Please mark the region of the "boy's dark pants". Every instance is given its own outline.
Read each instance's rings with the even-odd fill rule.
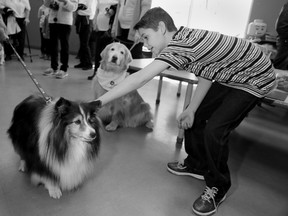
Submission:
[[[230,174],[227,162],[229,154],[228,137],[231,131],[236,128],[247,115],[249,111],[253,109],[259,100],[260,99],[244,91],[228,87],[215,82],[214,82],[197,110],[195,114],[194,123],[191,129],[185,130],[185,150],[188,155],[184,162],[189,167],[197,169],[205,172],[204,176],[207,187],[217,187],[220,194],[224,195],[227,192],[231,185],[231,181]]]

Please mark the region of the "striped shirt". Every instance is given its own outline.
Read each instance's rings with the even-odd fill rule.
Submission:
[[[228,36],[215,32],[211,32],[206,30],[192,29],[184,27],[181,27],[175,34],[166,48],[165,47],[156,59],[168,63],[171,67],[188,71],[198,76],[209,80],[218,82],[224,85],[243,90],[252,94],[258,97],[262,97],[269,93],[276,86],[276,76],[271,61],[261,50],[257,45],[240,38]]]

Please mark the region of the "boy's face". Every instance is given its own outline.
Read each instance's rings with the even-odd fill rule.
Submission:
[[[138,33],[139,33],[143,43],[144,43],[144,46],[148,48],[154,55],[157,55],[167,46],[165,42],[165,36],[161,30],[161,28],[157,28],[159,29],[156,31],[151,28],[139,28]]]

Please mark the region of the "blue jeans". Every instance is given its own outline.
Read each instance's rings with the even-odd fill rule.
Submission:
[[[228,142],[228,138],[231,131],[236,128],[247,115],[255,106],[260,99],[244,91],[228,87],[215,82],[214,82],[203,100],[195,114],[194,123],[191,129],[185,130],[185,150],[188,155],[184,162],[188,167],[195,168],[199,170],[205,171],[204,178],[208,187],[217,187],[223,195],[227,192],[231,185],[231,181],[229,168],[227,164],[229,153]]]
[[[69,41],[71,30],[71,25],[59,24],[49,24],[50,32],[50,42],[51,50],[50,48],[51,56],[51,67],[54,71],[58,69],[58,41],[60,41],[61,50],[60,51],[60,59],[61,65],[60,70],[62,70],[66,73],[68,68],[69,54]]]

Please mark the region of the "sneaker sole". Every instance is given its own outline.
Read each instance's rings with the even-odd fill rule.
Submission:
[[[226,198],[226,193],[225,196],[221,199],[216,207],[213,211],[207,212],[205,213],[199,212],[193,208],[193,205],[192,207],[192,211],[197,215],[204,216],[208,216],[214,214],[217,210],[220,205]]]
[[[67,77],[69,75],[64,75],[66,76],[57,77],[59,76],[54,77],[57,79],[63,79]]]
[[[177,172],[173,170],[167,166],[167,170],[171,173],[179,176],[188,176],[193,177],[199,180],[204,180],[204,176],[196,174],[189,173],[185,172]]]

